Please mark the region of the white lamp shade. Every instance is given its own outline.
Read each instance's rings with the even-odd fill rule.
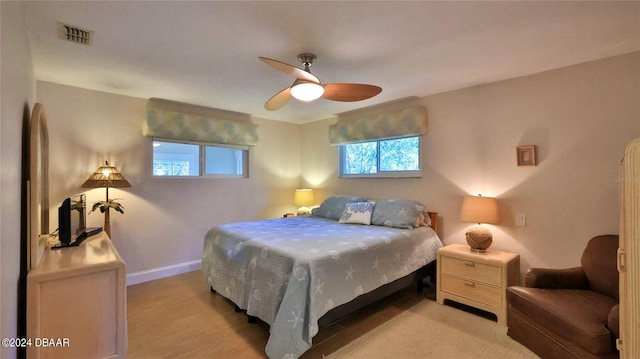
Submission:
[[[464,197],[461,212],[461,221],[468,222],[479,223],[496,224],[499,222],[498,209],[498,204],[496,198],[477,196],[468,196]]]
[[[313,190],[311,189],[296,189],[294,197],[294,204],[297,206],[310,206],[314,204]]]
[[[301,101],[307,102],[315,100],[321,97],[324,93],[324,88],[320,85],[316,83],[310,82],[302,82],[293,85],[291,89],[291,95],[295,98]]]

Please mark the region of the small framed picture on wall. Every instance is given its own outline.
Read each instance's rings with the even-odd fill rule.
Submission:
[[[536,166],[536,145],[527,145],[525,146],[516,146],[517,158],[517,166]]]

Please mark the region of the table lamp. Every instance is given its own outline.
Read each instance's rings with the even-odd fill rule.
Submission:
[[[482,223],[491,224],[497,224],[499,219],[498,216],[498,206],[496,198],[477,196],[468,196],[464,197],[461,212],[461,221],[478,223],[476,225],[468,229],[466,233],[466,240],[472,251],[481,252],[485,251],[492,243],[492,234],[487,228],[482,226]]]
[[[307,215],[311,213],[311,209],[307,207],[313,205],[314,203],[313,190],[304,188],[302,189],[296,189],[294,197],[294,204],[299,207],[298,212],[297,210],[297,215]]]
[[[93,209],[97,208],[96,205],[99,205],[101,210],[105,215],[104,230],[111,239],[109,212],[109,208],[112,207],[118,211],[123,213],[121,205],[113,200],[109,200],[109,187],[118,188],[131,187],[130,183],[128,182],[116,167],[108,164],[106,160],[104,165],[99,167],[82,185],[83,188],[106,188],[106,201],[102,202],[96,202]]]

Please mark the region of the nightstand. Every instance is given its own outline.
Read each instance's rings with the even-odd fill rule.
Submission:
[[[444,304],[445,300],[450,300],[470,306],[495,314],[499,324],[506,325],[507,317],[506,290],[507,286],[519,285],[520,265],[520,258],[518,254],[489,249],[485,252],[472,252],[469,246],[461,244],[453,244],[440,249],[437,256],[437,300],[438,304]]]

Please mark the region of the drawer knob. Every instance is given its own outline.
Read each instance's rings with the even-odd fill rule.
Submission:
[[[471,267],[475,266],[475,263],[471,261],[464,261],[464,263],[466,266],[470,266]]]
[[[475,283],[473,282],[468,281],[464,281],[464,284],[469,287],[474,287],[475,285]]]

